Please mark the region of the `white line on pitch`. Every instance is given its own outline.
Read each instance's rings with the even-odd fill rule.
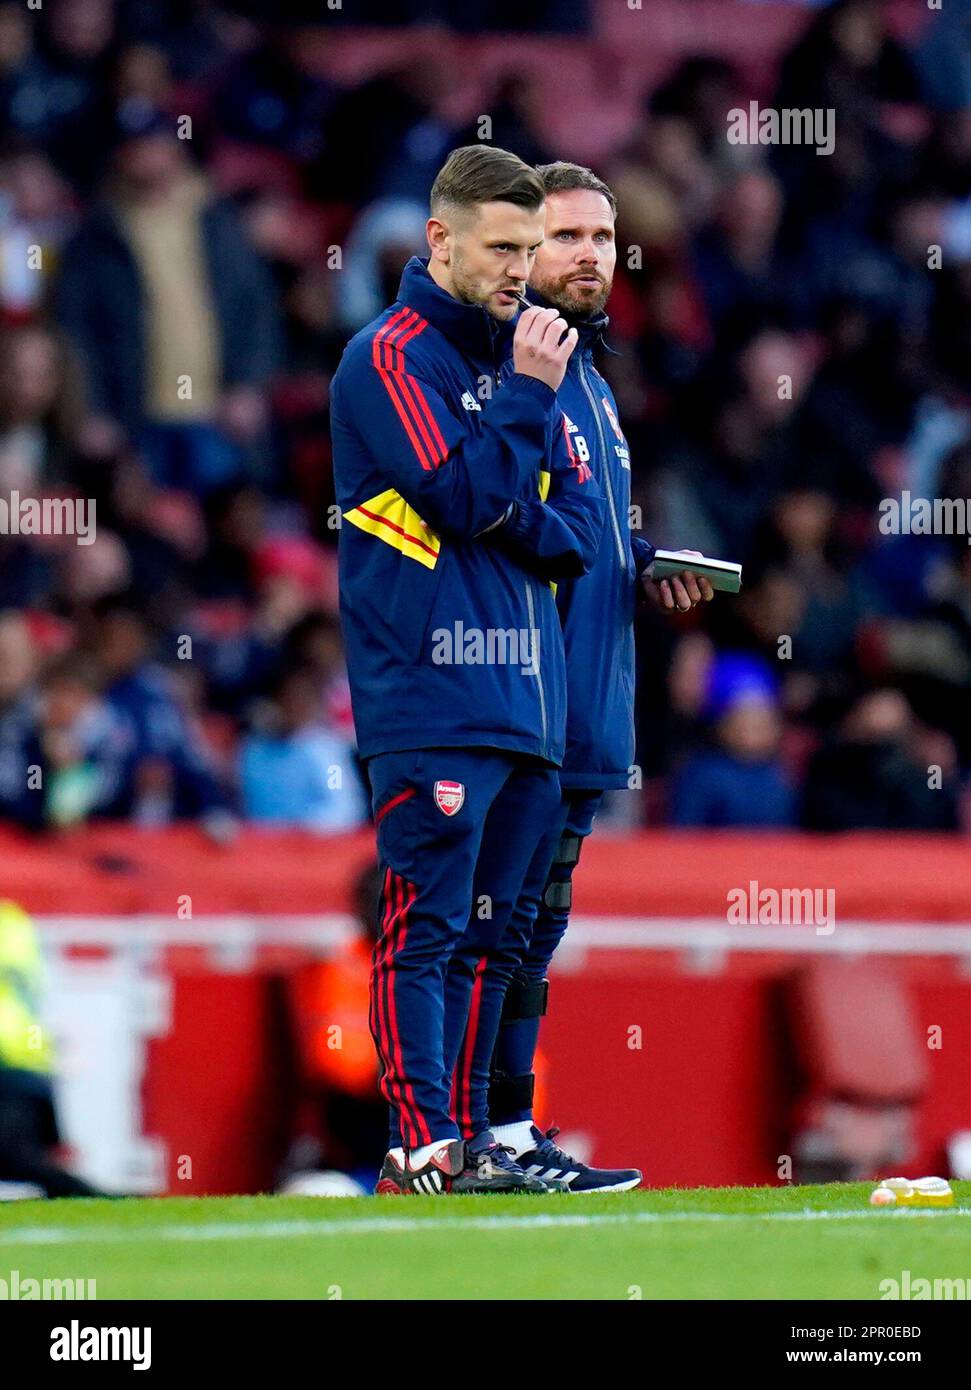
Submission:
[[[123,1227],[58,1228],[28,1227],[0,1230],[0,1246],[99,1243],[134,1243],[287,1238],[303,1236],[334,1236],[404,1234],[431,1231],[552,1229],[707,1222],[717,1223],[886,1220],[971,1215],[971,1208],[947,1209],[904,1209],[892,1212],[863,1210],[830,1212],[807,1210],[800,1212],[746,1213],[633,1212],[627,1215],[597,1214],[542,1214],[514,1216],[435,1218],[404,1217],[284,1221],[255,1223],[233,1222],[135,1228]]]

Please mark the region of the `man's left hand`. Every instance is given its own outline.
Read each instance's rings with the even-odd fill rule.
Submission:
[[[688,570],[656,582],[652,577],[652,566],[648,566],[643,575],[644,589],[652,600],[668,610],[688,611],[703,601],[707,602],[713,599],[714,591],[708,578]],[[684,553],[701,555],[699,551],[687,551]]]

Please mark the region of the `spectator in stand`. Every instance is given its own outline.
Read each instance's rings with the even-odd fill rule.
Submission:
[[[728,112],[739,105],[741,91],[739,74],[731,64],[723,59],[706,54],[686,57],[667,81],[651,95],[648,111],[657,117],[671,116],[682,121],[691,129],[704,156],[715,163],[731,167],[737,159],[737,148],[726,144],[725,134]]]
[[[333,730],[353,741],[353,731],[349,686],[344,658],[340,624],[336,613],[317,610],[309,613],[292,627],[286,639],[285,658],[289,663],[306,667],[313,675],[317,690],[321,717]]]
[[[36,782],[27,782],[34,794],[29,825],[61,828],[127,813],[132,807],[125,791],[133,776],[134,744],[131,730],[101,696],[99,672],[91,657],[81,653],[69,653],[55,664],[43,679],[36,732],[29,734],[23,753],[23,768],[40,770]]]
[[[64,244],[74,229],[77,218],[67,183],[57,172],[44,152],[14,137],[9,137],[0,151],[0,309],[9,323],[18,324],[43,309],[51,271]],[[0,10],[0,42],[2,38],[2,14]]]
[[[799,597],[799,621],[778,630],[792,636],[792,655],[788,658],[796,669],[821,675],[853,664],[853,647],[862,612],[861,600],[847,574],[848,564],[846,549],[836,534],[837,506],[831,495],[813,486],[795,487],[779,497],[754,545],[753,585],[759,584],[760,575],[775,574],[791,584]]]
[[[819,750],[810,763],[803,800],[802,821],[807,829],[830,832],[856,829],[950,831],[959,829],[955,783],[956,763],[952,744],[917,726],[909,705],[899,690],[881,689],[862,696],[848,712],[837,733]],[[941,769],[940,785],[936,785],[931,769],[934,765]]]
[[[18,491],[25,496],[37,496],[49,485],[75,479],[77,466],[73,436],[80,406],[79,381],[64,345],[51,330],[38,323],[10,329],[0,335],[0,358],[5,368],[0,383],[0,494]]]
[[[691,757],[674,778],[671,822],[676,825],[715,828],[780,828],[792,825],[795,819],[795,795],[778,758],[782,729],[777,693],[766,669],[750,658],[726,656],[717,662],[711,674],[709,713],[714,722],[714,747]]]
[[[164,668],[153,660],[153,631],[142,611],[124,596],[106,598],[97,608],[92,647],[107,709],[127,732],[131,748],[127,775],[111,808],[116,815],[129,815],[146,823],[161,824],[177,819],[200,818],[219,835],[226,827],[230,801],[228,791],[219,785],[211,755],[192,728],[178,699],[178,688]]]
[[[808,228],[808,239],[825,230],[835,256],[842,250],[844,268],[867,244],[869,218],[885,185],[908,176],[911,146],[922,128],[918,111],[919,87],[914,64],[904,47],[890,34],[888,10],[881,0],[835,0],[818,11],[782,64],[774,105],[782,109],[838,110],[840,133],[831,156],[816,159],[814,150],[792,145],[775,148],[775,161],[789,194],[789,226]]]
[[[80,190],[88,193],[101,172],[110,124],[110,75],[115,37],[113,0],[52,0],[27,12],[32,51],[19,53],[19,60],[5,81],[5,112],[10,128],[46,149],[58,170]],[[12,33],[9,20],[5,28],[8,36]]]
[[[372,204],[358,218],[350,236],[347,251],[347,269],[340,284],[340,307],[345,336],[351,335],[368,322],[389,302],[394,302],[402,266],[410,256],[421,254],[427,244],[425,240],[426,206],[415,201],[382,199]]]
[[[454,129],[438,112],[457,82],[457,63],[448,61],[449,40],[438,38],[433,49],[422,54],[421,60],[402,63],[372,76],[361,85],[343,93],[334,104],[326,125],[323,155],[308,168],[310,188],[326,201],[347,201],[359,207],[378,197],[425,202],[436,172],[449,149],[457,145]]]
[[[12,610],[0,611],[0,817],[23,826],[38,826],[42,819],[37,791],[28,786],[28,750],[32,747],[37,725],[39,657],[27,623],[22,614]]]
[[[744,562],[750,558],[758,526],[788,482],[798,475],[806,461],[801,457],[797,410],[813,373],[806,346],[785,332],[765,327],[751,336],[737,354],[709,380],[702,376],[691,387],[697,417],[695,426],[675,438],[657,490],[663,512],[663,533],[697,537],[698,548],[709,555],[729,555]]]
[[[940,536],[895,536],[887,538],[875,555],[867,556],[870,568],[865,578],[880,583],[891,569],[903,566],[913,589],[910,607],[873,606],[860,643],[871,674],[900,688],[910,701],[918,716],[941,730],[956,746],[963,775],[971,769],[971,727],[968,720],[968,693],[971,688],[971,547],[966,534],[959,530],[955,534]],[[971,515],[971,445],[962,445],[946,458],[936,495]],[[918,556],[931,558],[923,574],[918,571],[914,561]],[[890,586],[881,584],[881,594]]]
[[[281,29],[269,29],[264,43],[241,54],[228,68],[216,100],[216,117],[225,135],[244,144],[265,147],[304,163],[319,156],[322,145],[322,126],[334,101],[333,87],[313,72],[304,55],[305,43],[299,28],[283,22]]]
[[[177,138],[174,120],[138,107],[120,113],[113,182],[66,250],[58,291],[59,312],[64,326],[81,353],[90,408],[144,452],[157,483],[203,494],[242,475],[256,442],[265,442],[266,391],[277,362],[277,317],[272,288],[265,267],[250,248],[230,207],[214,195],[205,176],[190,165],[186,141]]]
[[[783,208],[783,195],[778,182],[767,171],[756,167],[739,173],[723,187],[715,211],[714,222],[703,231],[696,245],[697,274],[713,328],[717,333],[759,313],[772,313],[781,319],[788,318],[793,286],[791,268],[779,254],[777,241]]]
[[[488,142],[500,148],[514,149],[524,161],[535,166],[555,160],[555,153],[538,133],[541,126],[544,98],[542,87],[528,71],[513,71],[502,74],[496,91],[492,93],[481,109],[489,113],[490,122]],[[455,134],[451,143],[456,147],[481,142],[481,118],[477,118]]]
[[[20,4],[18,0],[4,0],[0,7],[0,115],[4,128],[9,129],[13,122],[12,104],[20,87],[20,76],[30,57],[33,34],[31,17],[25,5]]]
[[[322,722],[318,682],[312,669],[300,667],[283,671],[258,726],[244,739],[240,756],[240,775],[244,815],[250,820],[283,828],[301,828],[326,833],[350,830],[367,823],[367,810],[362,786],[347,741]]]

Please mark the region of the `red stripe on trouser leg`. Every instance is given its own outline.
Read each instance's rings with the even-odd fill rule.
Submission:
[[[386,870],[382,891],[384,905],[381,924],[381,933],[373,951],[370,985],[370,1001],[369,1024],[381,1068],[380,1089],[386,1100],[400,1110],[400,1105],[395,1102],[393,1092],[394,1081],[392,1060],[389,1051],[382,998],[385,980],[385,962],[391,945],[395,889],[390,868]]]
[[[460,1079],[463,1073],[465,1062],[466,1048],[470,1041],[467,1027],[462,1039],[452,1076],[452,1084],[450,1100],[450,1113],[464,1138],[472,1137],[465,1134],[460,1113]]]
[[[405,1068],[400,1034],[397,1021],[396,978],[396,959],[405,949],[409,927],[408,914],[416,899],[417,891],[415,884],[402,880],[403,899],[399,920],[395,930],[397,939],[392,950],[388,972],[389,1028],[392,1041],[392,1050],[396,1066],[396,1074],[399,1080],[405,1075]],[[423,1113],[417,1103],[411,1083],[406,1080],[402,1097],[402,1117],[406,1112],[406,1107],[413,1118],[410,1123],[418,1136],[406,1142],[406,1147],[414,1148],[431,1142],[431,1134]]]
[[[386,1063],[383,1048],[379,1011],[377,1002],[380,984],[380,970],[381,960],[387,944],[387,929],[391,909],[390,892],[391,870],[387,869],[383,880],[381,898],[383,906],[381,916],[381,929],[372,953],[372,966],[369,987],[369,1027],[382,1070],[382,1084],[386,1070]]]
[[[383,819],[391,810],[413,798],[417,795],[416,788],[409,788],[394,797],[380,808],[375,815],[374,820],[375,827],[380,824]],[[402,531],[402,535],[407,534]]]
[[[395,950],[402,914],[405,909],[404,881],[389,869],[385,880],[388,905],[383,919],[384,931],[375,950],[375,962],[372,978],[373,1029],[383,1070],[380,1089],[386,1100],[398,1111],[403,1137],[415,1134],[418,1130],[413,1114],[409,1113],[402,1085],[399,1057],[393,1023],[393,1005],[391,997],[391,964]]]
[[[397,1019],[397,1003],[395,995],[396,957],[403,947],[407,928],[405,915],[414,897],[413,891],[409,902],[408,895],[413,886],[399,875],[395,874],[396,902],[391,943],[385,964],[385,998],[390,1052],[401,1117],[403,1142],[406,1148],[417,1147],[421,1142],[422,1125],[416,1111],[411,1085],[404,1082],[404,1059]]]
[[[456,1120],[465,1138],[475,1137],[470,1131],[472,1123],[471,1108],[471,1083],[478,1031],[483,983],[483,977],[487,963],[487,957],[483,957],[478,963],[470,1001],[469,1016],[456,1073],[458,1082],[456,1106]]]
[[[450,1115],[459,1125],[458,1114],[458,1100],[459,1078],[463,1062],[465,1041],[467,1035],[463,1035],[463,1039],[452,1075],[452,1081],[450,1097]]]

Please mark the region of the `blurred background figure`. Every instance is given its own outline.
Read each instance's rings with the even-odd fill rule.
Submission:
[[[318,831],[347,831],[367,822],[365,794],[345,739],[322,722],[319,684],[314,670],[308,666],[283,672],[258,727],[243,740],[239,759],[244,815],[254,821],[283,828],[302,828]]]
[[[40,1012],[44,980],[39,945],[30,917],[13,902],[0,900],[0,1184],[26,1185],[49,1197],[96,1196],[104,1195],[60,1165],[57,1152],[60,1142],[53,1088],[54,1055]]]
[[[835,737],[814,755],[808,771],[805,792],[804,820],[808,829],[832,831],[856,828],[880,830],[952,830],[958,827],[953,783],[934,789],[927,774],[933,759],[927,760],[932,750],[915,725],[906,699],[894,690],[881,690],[862,697],[848,713]],[[955,752],[946,739],[937,739],[935,747],[943,752],[945,768],[953,773]]]
[[[187,141],[179,138],[172,119],[138,103],[119,107],[112,178],[103,201],[95,206],[66,250],[58,288],[59,314],[85,366],[87,392],[96,416],[142,449],[155,482],[202,494],[231,480],[244,470],[245,452],[265,431],[265,392],[276,363],[276,320],[269,276],[245,239],[232,210],[214,194],[205,176],[190,163]]]
[[[716,828],[749,827],[785,827],[795,822],[794,796],[779,759],[782,726],[777,693],[768,672],[757,661],[725,657],[712,670],[708,712],[712,727],[712,747],[691,757],[680,770],[674,782],[671,820],[675,825]]]
[[[291,1137],[281,1171],[280,1191],[311,1191],[308,1180],[335,1169],[346,1173],[370,1190],[386,1149],[387,1114],[378,1084],[378,1072],[372,1039],[368,1028],[371,955],[381,933],[377,915],[379,896],[379,868],[375,861],[362,867],[353,884],[353,910],[357,933],[326,960],[307,965],[291,977],[288,990],[290,1023],[299,1077]]]

